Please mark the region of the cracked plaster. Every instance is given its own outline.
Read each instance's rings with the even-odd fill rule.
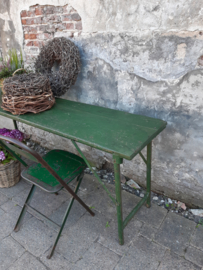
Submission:
[[[203,76],[202,66],[198,64],[198,59],[203,53],[202,17],[203,13],[202,1],[192,0],[178,2],[174,0],[164,1],[150,1],[142,0],[133,1],[111,0],[84,1],[42,0],[38,2],[31,0],[26,1],[10,0],[10,6],[0,12],[1,21],[12,21],[15,26],[14,37],[17,45],[23,46],[23,35],[20,17],[20,10],[28,9],[30,5],[41,4],[62,5],[69,4],[78,11],[82,19],[83,29],[81,36],[72,38],[80,50],[82,65],[82,70],[75,84],[63,98],[126,111],[163,119],[168,122],[167,128],[153,141],[153,153],[152,188],[156,191],[185,202],[203,207],[203,166],[202,143],[203,126],[202,122],[203,106],[202,80]],[[69,141],[21,124],[21,128],[32,134],[33,139],[41,142],[44,146],[62,148],[74,151]],[[144,185],[145,173],[145,168],[140,158],[136,157],[133,162],[125,161],[122,167],[122,173]],[[111,156],[100,151],[83,146],[84,151],[88,158],[101,167],[106,161],[111,162]],[[60,37],[60,32],[55,35]]]

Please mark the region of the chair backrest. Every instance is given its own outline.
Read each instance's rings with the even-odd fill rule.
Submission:
[[[21,142],[18,141],[18,140],[7,137],[0,135],[0,145],[1,145],[20,161],[23,165],[28,166],[17,154],[21,155],[31,160],[39,163],[51,173],[57,180],[73,197],[89,212],[92,212],[89,208],[75,193],[62,179],[47,163],[38,153],[27,146]]]
[[[8,151],[18,160],[25,166],[27,167],[28,166],[26,162],[19,157],[22,156],[32,161],[41,163],[41,156],[35,151],[28,147],[23,143],[18,141],[18,140],[0,135],[0,145]]]

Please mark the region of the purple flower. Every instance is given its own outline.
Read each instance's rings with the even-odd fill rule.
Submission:
[[[10,133],[11,132],[7,132],[1,135],[4,135],[2,136],[9,137],[15,139],[15,136]]]
[[[25,137],[23,133],[21,131],[14,129],[16,130],[9,130],[5,128],[1,129],[0,130],[0,135],[1,135],[15,139],[16,139],[22,142]]]
[[[18,130],[13,130],[9,133],[15,137],[15,139],[16,139],[22,142],[24,138],[24,134],[20,131]]]
[[[0,135],[6,134],[4,133],[11,131],[5,128],[1,128],[3,129],[0,129]]]
[[[2,161],[6,159],[5,155],[3,151],[0,151],[0,160]]]

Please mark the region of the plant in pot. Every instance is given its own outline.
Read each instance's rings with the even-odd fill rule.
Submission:
[[[21,167],[21,163],[6,150],[0,145],[0,188],[10,187],[14,185],[19,182],[20,178]],[[22,142],[25,138],[25,136],[21,131],[14,129],[15,130],[10,130],[5,128],[1,128],[3,129],[0,129],[0,135],[11,138],[16,139]]]
[[[11,49],[13,50],[9,50],[8,55],[5,57],[0,59],[0,84],[1,90],[3,85],[3,80],[8,77],[12,76],[14,72],[18,70],[18,69],[23,69],[24,67],[24,63],[22,53],[22,51],[18,52],[17,51],[16,49]],[[24,72],[21,70],[21,74],[22,73]]]

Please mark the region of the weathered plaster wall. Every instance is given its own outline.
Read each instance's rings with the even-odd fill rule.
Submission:
[[[75,85],[65,94],[64,98],[150,116],[166,120],[168,124],[166,130],[153,141],[153,156],[152,189],[191,204],[203,206],[203,143],[202,139],[203,129],[202,117],[203,113],[203,72],[200,57],[203,53],[203,39],[202,18],[203,14],[202,1],[178,1],[173,0],[165,1],[154,1],[139,0],[135,1],[109,0],[77,0],[64,1],[60,0],[44,1],[28,0],[24,1],[10,0],[8,11],[10,20],[14,23],[15,29],[13,37],[20,46],[24,46],[23,31],[20,15],[22,10],[29,10],[29,7],[36,4],[61,6],[70,5],[77,11],[81,18],[82,24],[82,33],[71,38],[80,49],[82,64],[82,70]],[[33,134],[33,139],[40,141],[44,146],[53,147],[67,148],[74,151],[71,145],[68,141],[36,129],[20,125],[26,131]],[[134,179],[144,185],[145,168],[140,158],[136,157],[132,162],[124,161],[122,171],[125,175]],[[94,159],[99,167],[107,161],[111,162],[111,156],[88,147],[83,147],[88,159]],[[66,35],[61,31],[55,31],[52,36]]]

